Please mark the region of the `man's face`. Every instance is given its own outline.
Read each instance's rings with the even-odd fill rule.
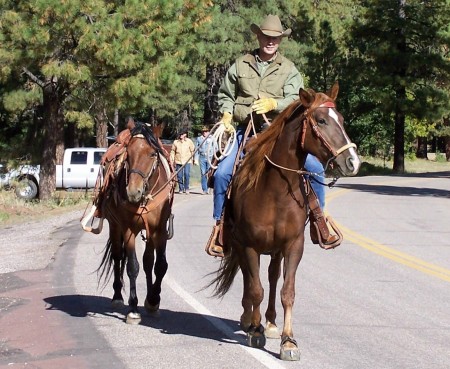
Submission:
[[[273,57],[275,53],[276,53],[282,38],[280,37],[273,37],[265,35],[261,32],[259,32],[257,36],[259,44],[260,49],[259,50],[261,59],[266,60],[267,60]]]

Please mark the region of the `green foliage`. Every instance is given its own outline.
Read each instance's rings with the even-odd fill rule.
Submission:
[[[394,123],[396,115],[403,114],[405,118],[404,148],[408,154],[416,137],[448,136],[450,129],[442,124],[443,118],[449,115],[449,23],[448,0],[421,1],[406,0],[404,9],[399,8],[400,1],[370,0],[311,0],[302,2],[291,0],[269,0],[262,2],[243,0],[120,0],[40,0],[16,1],[0,0],[0,153],[2,157],[20,156],[39,148],[45,129],[42,87],[54,82],[66,127],[75,125],[75,135],[94,135],[98,113],[107,114],[111,121],[115,109],[119,109],[121,116],[134,115],[146,121],[152,118],[175,128],[183,116],[193,128],[203,125],[205,117],[205,96],[214,96],[223,73],[236,57],[257,47],[256,37],[249,28],[252,23],[258,24],[268,14],[279,14],[284,27],[293,29],[291,37],[283,40],[279,50],[294,62],[304,77],[306,86],[325,92],[336,79],[340,81],[339,108],[346,120],[346,129],[361,153],[391,157],[394,144]],[[212,69],[217,72],[213,77],[208,74]],[[404,88],[404,95],[397,95]]]
[[[66,111],[65,115],[64,116],[67,123],[75,123],[77,127],[81,129],[88,128],[93,128],[94,126],[94,121],[92,116],[86,112],[72,111]]]
[[[354,51],[349,55],[344,75],[348,91],[346,95],[348,109],[352,109],[351,124],[359,125],[362,120],[367,120],[371,126],[377,126],[384,132],[391,132],[393,136],[385,136],[394,145],[394,134],[392,130],[395,117],[404,115],[408,134],[406,146],[415,139],[414,134],[429,132],[433,129],[435,122],[441,120],[449,111],[448,85],[450,68],[448,59],[443,52],[449,44],[448,34],[441,33],[441,29],[448,29],[449,19],[448,4],[446,0],[427,2],[408,0],[402,8],[401,2],[388,2],[380,0],[365,0],[359,2],[361,13],[352,26],[352,32],[348,40],[348,49]],[[368,93],[362,95],[361,86]],[[396,134],[402,134],[400,129]]]

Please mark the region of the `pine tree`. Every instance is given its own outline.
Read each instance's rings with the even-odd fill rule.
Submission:
[[[358,61],[351,66],[357,70],[354,86],[358,84],[366,89],[368,102],[362,102],[366,107],[365,112],[371,114],[372,121],[377,118],[394,128],[394,158],[393,171],[404,172],[405,140],[405,123],[411,119],[432,122],[442,118],[449,110],[448,85],[450,66],[448,59],[442,52],[449,43],[448,35],[443,32],[449,25],[448,0],[425,1],[411,0],[384,1],[380,0],[365,0],[360,2],[364,10],[359,22],[354,26],[350,46],[358,51]],[[359,111],[363,111],[360,106]]]
[[[193,68],[195,49],[198,42],[201,28],[208,24],[212,2],[203,0],[133,0],[125,1],[93,0],[88,2],[77,0],[32,0],[25,2],[2,0],[0,20],[0,59],[1,63],[0,78],[3,83],[9,83],[14,80],[19,81],[7,92],[11,109],[19,109],[34,98],[33,102],[40,101],[43,107],[42,131],[44,139],[40,183],[40,199],[45,200],[50,198],[55,189],[55,165],[62,156],[64,145],[64,122],[74,122],[80,127],[92,127],[95,120],[104,122],[108,113],[112,113],[117,108],[132,112],[151,108],[163,117],[182,110],[193,103],[193,97],[203,86],[196,74],[200,70]]]

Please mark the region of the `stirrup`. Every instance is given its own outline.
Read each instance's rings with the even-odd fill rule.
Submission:
[[[206,253],[211,256],[216,257],[224,257],[223,249],[222,245],[218,244],[218,238],[221,227],[221,225],[215,225],[208,241],[205,248]]]
[[[318,226],[316,222],[311,222],[311,227],[314,227],[317,237],[317,239],[313,239],[311,236],[313,244],[319,244],[320,247],[324,249],[332,249],[337,247],[341,244],[343,240],[343,236],[341,232],[336,225],[330,215],[325,218],[326,225],[333,230],[336,234],[330,234],[326,240],[323,239]]]

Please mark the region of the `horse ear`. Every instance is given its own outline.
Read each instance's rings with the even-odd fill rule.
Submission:
[[[126,127],[130,130],[132,130],[135,126],[135,122],[133,118],[132,117],[128,117],[127,119],[127,123]]]
[[[338,81],[335,81],[335,82],[331,88],[326,94],[331,98],[334,100],[336,100],[339,90],[339,85]]]
[[[156,138],[160,138],[162,135],[163,130],[164,128],[164,124],[157,124],[152,127],[152,129],[153,133]]]
[[[302,88],[301,88],[299,92],[299,97],[302,104],[305,108],[309,108],[312,104],[314,101],[314,97],[311,91],[306,90]]]

